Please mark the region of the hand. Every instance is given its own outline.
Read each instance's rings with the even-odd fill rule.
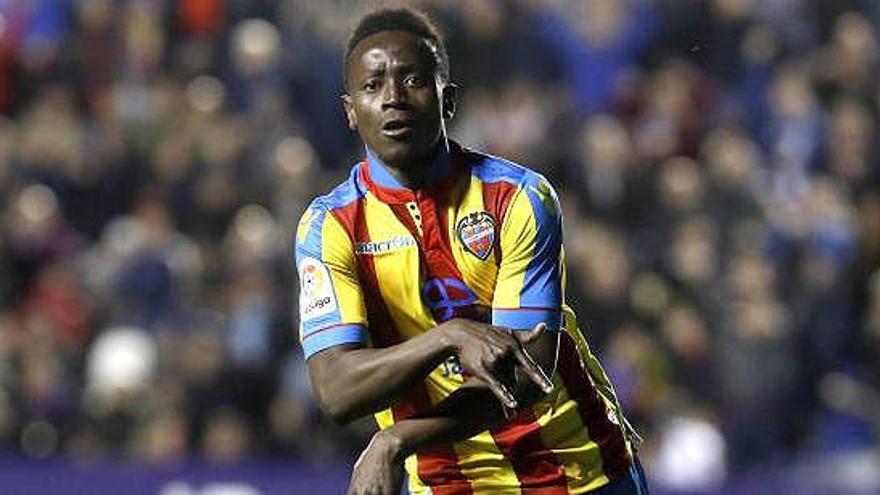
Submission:
[[[511,380],[514,365],[520,367],[525,374],[546,393],[552,391],[553,385],[549,378],[525,351],[523,346],[534,341],[546,332],[546,324],[540,323],[528,332],[513,332],[508,329],[464,319],[455,318],[437,327],[449,338],[462,366],[487,384],[491,391],[501,400],[505,407],[512,409],[517,408],[517,402],[508,385],[516,380]]]
[[[399,458],[400,450],[399,443],[385,429],[375,434],[366,448],[361,454],[355,464],[349,488],[348,495],[399,495],[403,481],[403,461]]]

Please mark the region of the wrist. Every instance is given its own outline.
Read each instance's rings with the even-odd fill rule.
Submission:
[[[434,328],[434,333],[438,346],[443,351],[444,358],[457,353],[459,349],[455,341],[452,330],[449,326],[449,321],[435,327]]]
[[[404,447],[404,441],[392,425],[391,427],[378,431],[374,436],[375,447],[379,449],[390,459],[395,462],[403,462],[409,454]]]

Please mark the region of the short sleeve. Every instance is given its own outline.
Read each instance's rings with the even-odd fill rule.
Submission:
[[[299,332],[306,359],[318,352],[337,345],[352,343],[367,344],[365,308],[362,291],[358,281],[351,241],[341,225],[335,217],[319,206],[312,205],[304,213],[297,228],[295,244],[297,269],[300,283],[299,314],[300,325]]]
[[[561,325],[562,293],[562,224],[558,198],[549,183],[540,175],[531,173],[523,181],[511,201],[500,230],[500,242],[501,258],[493,300],[492,320],[493,324],[519,330],[531,329],[540,322],[546,322],[549,330],[559,330]]]

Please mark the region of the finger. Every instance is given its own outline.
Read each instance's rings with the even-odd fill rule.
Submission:
[[[480,369],[481,372],[477,376],[485,382],[490,389],[506,407],[514,409],[518,406],[515,398],[506,387],[502,384],[491,374]]]
[[[552,382],[537,363],[533,359],[521,346],[515,349],[515,354],[518,360],[522,364],[522,368],[526,375],[546,393],[552,392],[553,388]]]
[[[489,332],[484,332],[484,335],[488,335],[493,336],[499,341],[510,341],[513,337],[513,333],[510,328],[492,325],[491,325],[487,328],[489,328]]]
[[[543,322],[539,322],[533,329],[527,332],[517,332],[516,337],[520,346],[516,349],[515,354],[518,360],[522,365],[523,369],[529,378],[540,387],[546,393],[552,392],[553,388],[552,382],[543,370],[525,350],[522,346],[533,342],[547,331],[547,325]]]

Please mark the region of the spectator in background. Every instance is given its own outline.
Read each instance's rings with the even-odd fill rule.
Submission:
[[[548,5],[542,8],[538,22],[539,27],[557,56],[573,102],[581,116],[611,110],[618,97],[620,81],[643,53],[654,36],[657,18],[652,2],[603,0],[587,2],[567,3],[562,2]]]
[[[654,171],[638,160],[629,131],[620,120],[610,115],[598,115],[585,122],[576,146],[576,163],[581,165],[571,173],[581,184],[578,188],[585,193],[578,199],[582,209],[605,222],[623,227],[630,234],[643,224],[653,198],[652,183]]]
[[[774,198],[784,207],[803,196],[809,184],[809,176],[816,168],[824,122],[809,76],[809,69],[805,63],[789,63],[777,69],[767,97],[770,111],[762,133],[763,146],[770,151],[769,161]],[[779,228],[787,228],[780,224]]]

